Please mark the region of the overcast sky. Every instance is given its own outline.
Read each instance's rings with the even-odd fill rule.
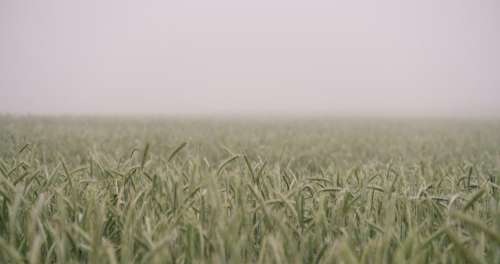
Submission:
[[[223,113],[228,114],[267,113],[280,114],[389,115],[500,116],[500,0],[333,1],[253,0],[202,1],[46,0],[0,0],[0,112],[21,113],[110,114],[176,114]]]

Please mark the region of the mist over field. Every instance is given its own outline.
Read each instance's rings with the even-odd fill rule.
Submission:
[[[42,114],[288,114],[432,116],[498,116],[500,112],[500,5],[496,0],[472,1],[294,1],[95,1],[17,1],[5,0],[0,2],[0,112]]]
[[[394,264],[447,263],[467,264],[500,263],[500,2],[496,0],[344,1],[224,0],[204,1],[46,0],[40,1],[0,0],[0,263],[110,263],[235,263]]]

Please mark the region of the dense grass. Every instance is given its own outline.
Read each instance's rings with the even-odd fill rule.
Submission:
[[[343,119],[289,120],[142,118],[81,118],[16,117],[2,116],[0,120],[0,262],[59,263],[185,263],[198,262],[221,263],[478,263],[500,263],[500,121]]]

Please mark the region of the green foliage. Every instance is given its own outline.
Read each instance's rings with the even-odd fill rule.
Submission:
[[[500,144],[500,121],[439,120],[325,119],[276,120],[171,118],[35,117],[18,117],[0,116],[0,263],[344,263],[500,263],[500,212],[499,208]]]

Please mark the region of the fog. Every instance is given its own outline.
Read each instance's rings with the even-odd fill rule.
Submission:
[[[0,113],[40,114],[290,114],[440,116],[500,116],[500,4],[499,0],[337,1],[274,1],[270,0],[234,1],[125,1],[87,0],[83,1],[53,0],[36,1],[0,0]]]

